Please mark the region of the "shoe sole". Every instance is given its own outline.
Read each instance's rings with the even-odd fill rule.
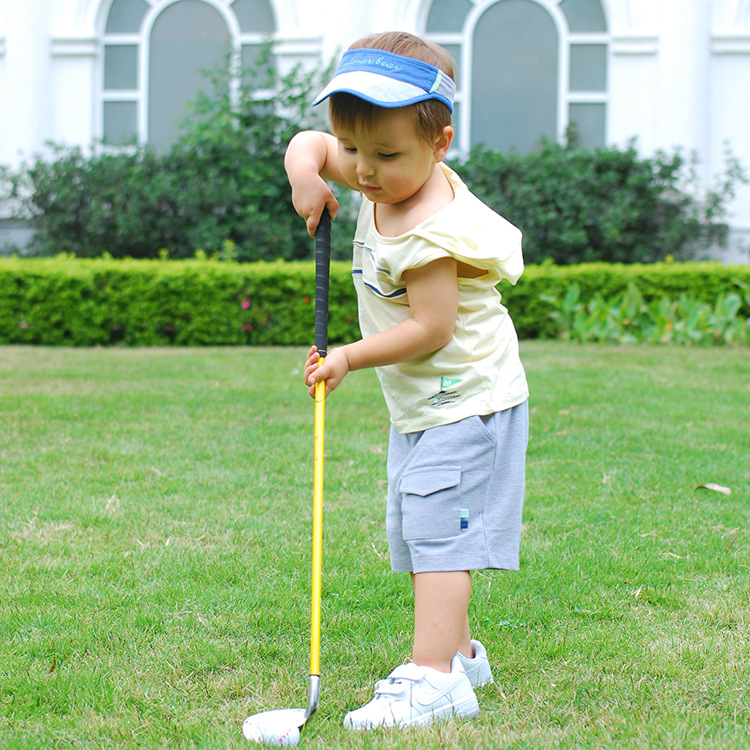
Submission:
[[[414,726],[426,726],[434,721],[447,720],[454,718],[471,718],[477,716],[480,712],[479,705],[475,695],[466,697],[463,701],[446,706],[441,709],[422,714],[411,719],[396,722],[389,724],[385,722],[373,723],[366,723],[359,725],[354,725],[344,720],[344,727],[355,730],[368,730],[395,727],[402,728]]]

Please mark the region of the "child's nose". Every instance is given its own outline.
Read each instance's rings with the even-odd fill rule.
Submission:
[[[356,167],[358,175],[365,176],[374,174],[374,169],[371,162],[367,159],[360,157],[357,162],[357,166]]]

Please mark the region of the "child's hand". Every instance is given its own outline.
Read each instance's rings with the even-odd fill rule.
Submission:
[[[349,363],[343,348],[336,349],[329,351],[322,365],[319,364],[320,357],[317,349],[314,345],[309,351],[304,370],[304,382],[309,388],[309,395],[314,398],[315,394],[315,383],[325,379],[326,387],[326,396],[334,390],[342,381],[349,371]]]
[[[292,184],[292,202],[297,213],[305,220],[308,233],[311,237],[315,237],[315,233],[324,208],[328,208],[331,217],[335,218],[339,205],[337,200],[325,180],[316,174],[310,176],[303,180],[299,179]]]
[[[330,180],[339,184],[346,184],[338,164],[338,141],[332,134],[313,131],[303,131],[295,135],[290,142],[285,155],[284,164],[292,190],[292,200],[295,210],[305,221],[309,235],[313,238],[324,208],[328,208],[331,218],[335,218],[339,205],[326,180]]]

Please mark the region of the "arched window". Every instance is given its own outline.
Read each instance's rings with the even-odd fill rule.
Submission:
[[[601,0],[432,0],[426,8],[424,35],[448,49],[460,65],[455,120],[459,147],[463,152],[480,143],[496,149],[529,153],[543,137],[563,142],[568,125],[574,125],[581,146],[591,148],[605,145],[608,85],[609,35]]]
[[[104,145],[116,146],[135,141],[148,142],[158,147],[170,145],[177,133],[177,124],[185,113],[185,106],[207,83],[202,72],[218,65],[230,47],[239,53],[243,66],[251,65],[261,45],[277,28],[269,0],[111,0],[104,21],[101,114],[100,132]]]

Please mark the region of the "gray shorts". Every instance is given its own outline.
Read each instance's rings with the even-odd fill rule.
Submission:
[[[525,458],[528,439],[528,401],[513,408],[482,417],[478,416],[415,433],[401,434],[391,427],[388,457],[388,493],[386,525],[393,571],[428,572],[486,569],[490,568],[516,570],[519,566],[519,550],[525,479]]]

